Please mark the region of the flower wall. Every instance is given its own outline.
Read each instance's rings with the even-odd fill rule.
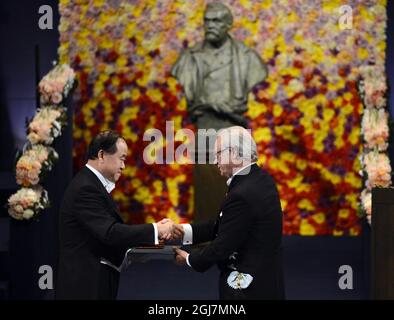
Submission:
[[[362,150],[360,132],[363,107],[358,91],[359,67],[372,64],[383,66],[385,57],[386,0],[349,1],[323,0],[294,0],[284,1],[231,0],[223,2],[229,5],[234,15],[234,26],[231,32],[234,37],[255,48],[268,66],[269,77],[250,94],[248,116],[260,153],[259,163],[266,167],[278,183],[284,214],[284,233],[308,235],[357,235],[360,231],[358,211],[362,184],[360,157]],[[165,120],[174,120],[176,130],[182,127],[193,128],[187,117],[185,100],[181,88],[168,72],[181,51],[203,39],[202,21],[206,1],[119,1],[60,0],[60,61],[69,63],[76,72],[79,85],[75,93],[74,156],[76,169],[82,167],[87,146],[93,136],[100,131],[111,128],[119,131],[127,140],[130,152],[124,176],[113,193],[128,222],[150,222],[167,216],[177,221],[190,221],[193,217],[193,186],[191,165],[145,165],[142,158],[143,150],[148,143],[143,140],[143,133],[150,128],[156,128],[165,133]],[[341,29],[339,22],[343,13],[339,9],[342,4],[351,5],[353,17],[351,29]]]

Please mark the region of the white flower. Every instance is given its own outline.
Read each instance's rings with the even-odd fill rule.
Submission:
[[[26,219],[30,219],[34,214],[33,210],[29,209],[26,209],[23,214],[23,218]]]
[[[241,273],[237,271],[232,271],[234,272],[231,272],[227,279],[227,282],[230,287],[234,289],[243,289],[247,288],[250,284],[254,278],[250,275],[245,273]]]

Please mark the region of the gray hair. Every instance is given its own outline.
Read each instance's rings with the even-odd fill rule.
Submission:
[[[242,127],[236,126],[225,128],[226,129],[221,129],[218,134],[221,138],[221,149],[229,148],[237,150],[239,158],[253,162],[258,160],[258,156],[256,143],[253,138],[251,134],[251,130],[249,128],[248,130]]]
[[[205,12],[210,11],[216,11],[223,12],[224,14],[224,18],[231,27],[233,23],[233,16],[231,11],[229,7],[220,2],[213,2],[208,4],[207,5],[205,11]]]

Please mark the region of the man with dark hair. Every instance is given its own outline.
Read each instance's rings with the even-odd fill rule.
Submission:
[[[65,193],[59,215],[59,259],[56,292],[56,299],[115,299],[118,288],[120,266],[129,247],[158,244],[160,239],[168,240],[173,237],[180,237],[181,233],[168,218],[156,224],[128,225],[124,224],[116,204],[110,195],[125,166],[125,161],[128,150],[125,140],[118,134],[112,131],[107,131],[99,134],[93,139],[88,148],[88,161],[86,165],[72,180]]]

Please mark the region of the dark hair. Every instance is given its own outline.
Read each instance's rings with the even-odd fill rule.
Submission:
[[[109,154],[113,154],[117,152],[117,148],[116,144],[119,138],[125,140],[121,135],[113,131],[109,130],[105,131],[99,133],[98,135],[94,137],[89,145],[87,153],[87,159],[93,160],[98,158],[98,152],[101,150]]]

